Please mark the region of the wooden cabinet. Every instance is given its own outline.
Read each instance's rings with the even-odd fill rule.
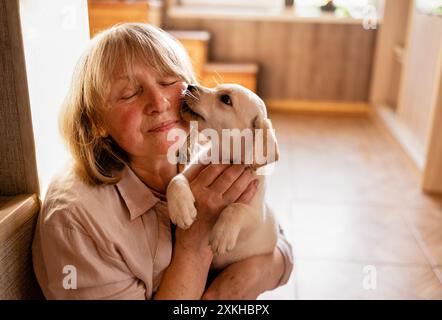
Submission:
[[[241,15],[231,17],[227,15],[223,18],[221,13],[218,17],[184,14],[169,16],[165,24],[169,28],[184,30],[197,29],[207,30],[211,34],[210,49],[210,61],[237,64],[254,63],[260,65],[257,81],[259,94],[265,101],[274,100],[298,101],[313,100],[319,102],[368,102],[374,48],[377,30],[364,30],[362,22],[355,19],[329,19],[325,16],[317,19],[297,18],[290,13],[289,17],[270,14],[257,17]]]
[[[224,83],[236,83],[241,85],[255,92],[257,88],[257,78],[258,66],[255,64],[242,64],[220,63],[211,63],[205,65],[204,70],[203,76],[201,80],[201,84],[208,87],[213,87],[219,84]]]
[[[374,62],[370,98],[371,102],[378,105],[383,105],[387,106],[393,110],[397,109],[399,90],[399,85],[403,68],[403,61],[405,49],[407,45],[407,37],[410,19],[410,15],[413,7],[413,1],[407,0],[390,0],[385,2],[384,17],[379,29]]]
[[[131,22],[136,22],[149,23],[156,26],[161,26],[161,13],[162,7],[161,2],[157,1],[140,0],[132,1],[91,0],[90,0],[88,1],[89,21],[89,27],[91,36],[118,23]]]
[[[209,51],[210,33],[206,31],[196,31],[174,30],[167,31],[178,40],[184,47],[187,51],[192,62],[195,75],[200,84],[209,87],[213,87],[222,83],[236,83],[244,86],[255,92],[257,88],[257,76],[258,68],[257,64],[249,63],[213,63],[209,62]]]
[[[442,193],[442,78],[441,70],[439,65],[439,83],[432,113],[430,127],[431,129],[427,141],[427,154],[426,152],[427,159],[422,181],[424,191]]]
[[[174,37],[183,45],[187,52],[191,60],[196,78],[199,80],[203,77],[203,73],[204,67],[208,60],[208,47],[210,38],[210,34],[205,31],[167,31]]]
[[[442,126],[442,15],[433,14],[418,8],[415,1],[409,0],[390,0],[386,2],[384,19],[378,38],[371,94],[371,101],[377,114],[406,152],[414,162],[417,168],[422,175],[422,187],[425,191],[442,193]]]
[[[397,116],[400,121],[406,125],[415,136],[423,154],[427,153],[427,142],[431,125],[432,112],[435,107],[435,95],[438,90],[438,82],[440,81],[441,69],[440,65],[442,56],[442,17],[431,15],[418,11],[413,11],[407,51],[404,60],[403,75],[401,79],[401,84],[396,111]]]

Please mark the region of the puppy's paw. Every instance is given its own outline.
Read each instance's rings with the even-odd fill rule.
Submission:
[[[197,215],[197,211],[192,200],[188,197],[184,198],[176,198],[169,203],[169,214],[171,221],[179,227],[183,229],[188,229],[193,223]]]
[[[193,223],[196,217],[197,213],[194,203],[195,200],[192,193],[188,182],[186,178],[176,176],[170,183],[167,190],[167,197],[169,213],[169,216],[172,222],[182,229],[188,229]]]
[[[226,253],[234,249],[240,232],[240,225],[236,223],[234,214],[228,206],[221,214],[211,233],[209,240],[209,243],[214,254],[215,255],[221,255]]]

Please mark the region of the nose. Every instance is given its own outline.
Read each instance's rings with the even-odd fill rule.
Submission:
[[[170,108],[170,102],[168,98],[160,92],[154,92],[156,91],[152,92],[151,99],[148,103],[146,107],[146,111],[148,114],[157,113],[161,113],[165,111],[169,108]]]
[[[189,84],[187,88],[188,91],[191,92],[197,90],[197,86]]]

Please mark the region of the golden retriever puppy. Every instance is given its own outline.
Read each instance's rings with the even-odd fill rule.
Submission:
[[[222,163],[241,163],[249,165],[255,169],[272,162],[278,160],[278,148],[271,122],[267,117],[267,112],[264,102],[253,92],[239,85],[233,84],[223,84],[212,89],[199,86],[189,86],[186,93],[181,112],[183,118],[196,124],[199,132],[208,137],[209,143],[204,145],[197,154],[193,155],[183,172],[172,179],[167,190],[169,213],[171,221],[181,228],[189,228],[196,217],[197,213],[194,203],[194,199],[188,181],[201,165],[197,163],[205,157],[206,161]],[[276,219],[264,203],[265,184],[264,175],[256,174],[259,181],[258,190],[249,204],[233,203],[225,208],[221,213],[211,233],[210,242],[212,250],[215,254],[212,267],[217,269],[250,256],[272,252],[276,244],[278,229]]]

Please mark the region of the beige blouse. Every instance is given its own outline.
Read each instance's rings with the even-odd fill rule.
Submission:
[[[54,178],[48,190],[40,214],[32,249],[35,274],[44,294],[47,299],[150,299],[158,288],[164,272],[171,260],[172,247],[171,226],[167,209],[167,204],[161,196],[152,192],[133,172],[130,168],[126,166],[121,180],[115,185],[99,186],[91,186],[81,181],[70,168]],[[284,237],[281,230],[278,245],[282,252],[285,260],[285,271],[279,285],[287,282],[293,266],[293,258],[290,245]]]

